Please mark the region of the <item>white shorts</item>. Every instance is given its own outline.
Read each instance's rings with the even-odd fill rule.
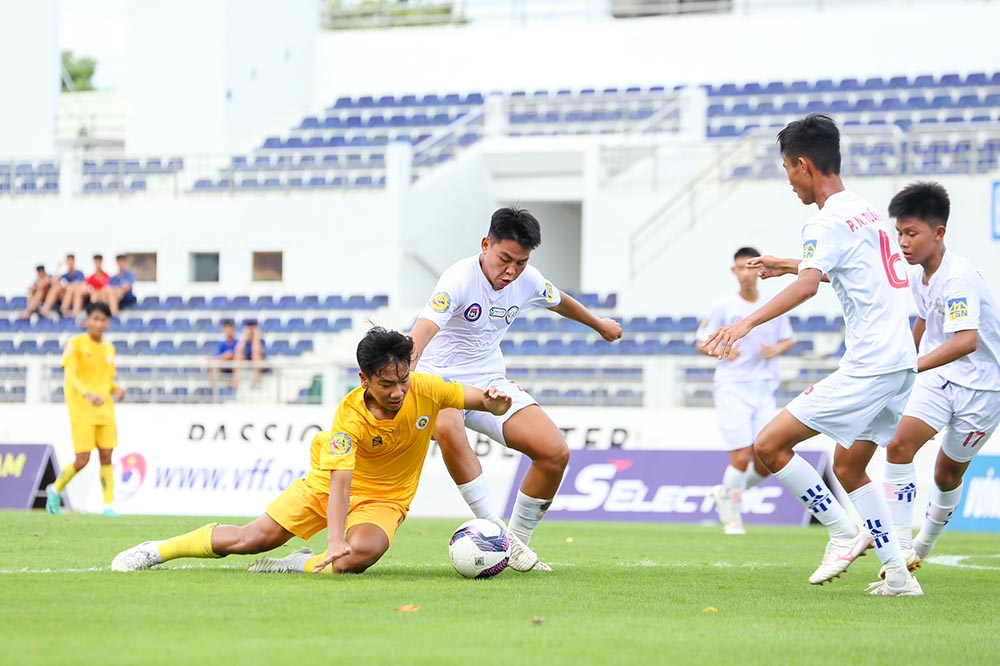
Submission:
[[[772,381],[759,381],[757,382],[722,383],[714,385],[714,402],[718,423],[725,449],[731,451],[748,447],[752,445],[761,429],[774,417],[777,410],[774,395],[777,385]]]
[[[989,391],[972,389],[956,385],[941,378],[929,376],[927,382],[922,375],[914,387],[902,415],[919,419],[938,432],[947,429],[941,441],[941,449],[948,458],[961,463],[968,462],[975,457],[1000,423],[1000,391]]]
[[[472,410],[464,410],[465,423],[467,427],[488,437],[506,446],[506,442],[503,435],[503,424],[520,410],[531,405],[538,404],[532,396],[514,382],[504,377],[498,377],[489,379],[479,380],[460,379],[461,383],[485,390],[493,385],[512,398],[512,404],[509,410],[499,417],[488,412]]]
[[[861,377],[844,374],[839,370],[810,387],[787,405],[786,409],[801,422],[814,430],[829,437],[845,448],[850,448],[855,440],[872,441],[882,447],[887,446],[894,434],[916,376],[914,370],[901,370],[884,375]]]

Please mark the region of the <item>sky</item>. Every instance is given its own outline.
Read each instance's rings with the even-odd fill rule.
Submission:
[[[86,55],[97,59],[97,68],[93,82],[96,87],[103,90],[121,90],[126,86],[127,72],[127,24],[128,0],[60,0],[60,42],[62,50],[72,50],[76,56]]]

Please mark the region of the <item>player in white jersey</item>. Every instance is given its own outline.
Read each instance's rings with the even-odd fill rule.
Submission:
[[[466,426],[528,456],[533,461],[518,492],[509,525],[513,545],[511,564],[517,570],[525,571],[541,563],[527,545],[559,487],[571,454],[561,432],[529,394],[507,378],[500,342],[515,317],[532,308],[543,307],[595,329],[605,340],[614,341],[622,336],[621,324],[610,318],[598,318],[570,296],[561,292],[528,262],[531,252],[542,242],[539,222],[527,211],[510,207],[499,209],[493,214],[487,236],[481,240],[481,254],[457,262],[443,273],[411,332],[418,371],[442,375],[483,389],[495,385],[513,398],[513,405],[502,418],[483,419],[468,411],[445,410],[440,413],[434,433],[449,472],[476,517],[492,520],[507,529],[494,506],[479,461],[469,445],[465,430]]]
[[[713,388],[715,409],[724,444],[730,454],[730,461],[723,475],[723,482],[713,488],[713,495],[725,534],[745,534],[740,510],[743,491],[758,485],[769,473],[752,452],[755,436],[776,412],[775,393],[780,381],[777,358],[789,350],[794,343],[788,316],[782,315],[751,331],[734,349],[735,355],[720,361],[715,370]],[[747,260],[761,255],[755,248],[744,247],[737,250],[731,271],[739,283],[739,292],[717,302],[697,333],[697,348],[700,353],[709,354],[703,343],[709,333],[725,325],[740,321],[757,309],[759,297],[757,270],[746,265]]]
[[[821,280],[828,279],[841,302],[846,322],[846,351],[837,371],[800,394],[759,433],[753,449],[760,460],[831,533],[822,563],[809,580],[818,585],[841,575],[872,543],[886,568],[886,579],[868,587],[872,595],[922,595],[919,584],[909,571],[891,525],[891,516],[884,494],[867,476],[866,467],[877,446],[888,446],[915,378],[916,358],[908,327],[909,285],[894,239],[881,217],[861,198],[845,189],[840,176],[839,131],[831,118],[816,113],[786,126],[778,135],[784,167],[793,190],[805,205],[817,204],[820,210],[802,227],[803,260],[762,257],[748,261],[764,278],[797,272],[798,278],[763,306],[738,323],[720,328],[707,339],[708,349],[722,358],[730,356],[733,344],[757,326],[791,310],[816,294]],[[815,469],[794,453],[794,446],[820,432],[835,440],[834,471],[860,514],[864,530],[853,523]]]
[[[919,350],[917,380],[887,452],[885,491],[893,516],[894,528],[912,570],[929,554],[960,501],[964,471],[1000,423],[1000,303],[983,278],[967,260],[946,249],[944,239],[951,205],[946,190],[937,183],[914,183],[896,194],[889,206],[889,215],[895,219],[901,248],[906,260],[917,267],[911,277],[918,314],[912,333]],[[933,489],[922,527],[915,540],[911,535],[916,478],[913,460],[918,449],[944,429],[936,461]]]

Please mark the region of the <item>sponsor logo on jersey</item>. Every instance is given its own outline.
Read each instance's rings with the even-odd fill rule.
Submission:
[[[482,313],[482,309],[481,305],[477,303],[473,303],[464,311],[464,316],[466,320],[472,322],[477,321],[480,317]]]
[[[449,308],[451,304],[451,300],[450,295],[445,292],[439,292],[433,296],[429,303],[430,307],[437,312],[446,312]]]
[[[965,297],[961,298],[949,299],[947,302],[947,306],[949,321],[955,321],[969,318],[969,312],[967,300]]]
[[[348,434],[340,432],[333,435],[330,442],[329,450],[332,455],[340,457],[348,454],[352,448],[352,440]]]
[[[496,318],[505,318],[507,311],[505,308],[497,307],[491,307],[489,311],[489,316]]]
[[[935,302],[935,308],[939,314],[944,315],[945,311],[944,305],[940,297]]]
[[[416,420],[415,427],[419,430],[424,430],[428,426],[430,419],[428,415],[422,415]]]
[[[555,299],[555,287],[550,282],[546,281],[544,289],[542,293],[547,303],[553,303]]]
[[[817,240],[806,240],[803,245],[803,259],[810,259],[814,257],[817,246]]]
[[[519,311],[519,306],[513,306],[506,311],[505,321],[509,326]]]
[[[374,447],[378,447],[383,445],[383,441],[381,437],[379,436],[374,436],[372,440],[372,446]]]

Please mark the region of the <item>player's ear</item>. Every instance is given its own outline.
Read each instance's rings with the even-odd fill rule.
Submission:
[[[481,245],[481,249],[483,253],[487,253],[489,246],[489,240],[488,236],[482,238]]]
[[[936,241],[940,241],[944,238],[947,229],[945,225],[938,225],[935,229],[934,237]]]

